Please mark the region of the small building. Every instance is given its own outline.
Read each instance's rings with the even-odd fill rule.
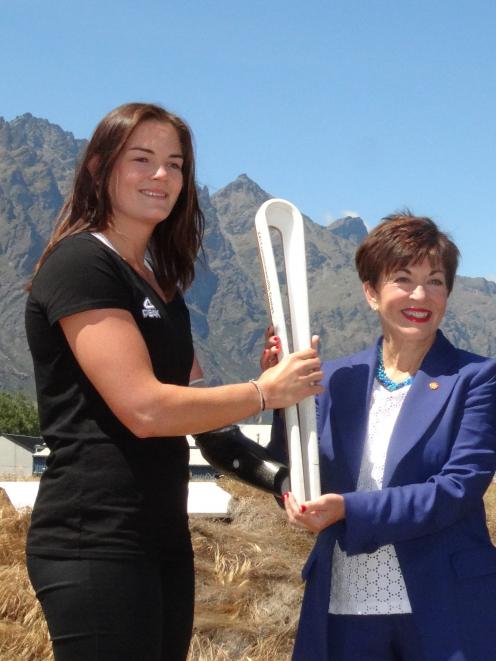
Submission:
[[[33,476],[41,476],[44,471],[46,467],[46,462],[50,452],[50,451],[46,444],[36,445],[33,455],[33,467],[32,472]]]
[[[38,451],[42,445],[41,437],[35,436],[28,436],[6,433],[0,433],[0,476],[16,479],[30,477],[33,475],[34,464],[33,461],[34,454]]]

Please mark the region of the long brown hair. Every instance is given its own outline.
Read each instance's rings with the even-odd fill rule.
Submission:
[[[170,124],[176,129],[183,152],[183,186],[175,206],[167,218],[155,227],[149,245],[150,256],[158,283],[167,294],[172,295],[178,287],[183,291],[190,286],[194,278],[196,257],[201,249],[204,226],[204,216],[199,206],[195,182],[195,165],[191,131],[188,126],[181,118],[157,105],[141,103],[129,103],[120,106],[109,113],[101,120],[87,146],[82,159],[76,170],[73,187],[58,216],[55,228],[49,241],[36,266],[35,275],[55,245],[65,237],[85,231],[102,231],[108,227],[113,212],[109,192],[109,181],[115,163],[131,134],[138,125],[147,120],[156,120]]]

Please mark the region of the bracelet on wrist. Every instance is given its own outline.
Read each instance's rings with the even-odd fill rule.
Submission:
[[[260,402],[260,409],[259,413],[265,411],[266,406],[265,399],[262,387],[260,385],[255,379],[250,379],[249,382],[250,383],[255,387],[258,393]]]

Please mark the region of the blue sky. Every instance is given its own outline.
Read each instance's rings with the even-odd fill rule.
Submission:
[[[0,0],[0,115],[9,120],[25,112],[50,120],[79,137],[88,137],[101,117],[116,105],[133,100],[155,101],[182,115],[191,124],[196,140],[199,182],[216,191],[244,172],[272,195],[289,199],[314,220],[324,223],[350,212],[359,214],[370,227],[391,211],[407,206],[417,213],[430,215],[456,240],[463,254],[461,274],[496,278],[494,204],[496,161],[496,3],[492,0],[185,0],[176,1],[96,0],[74,1]]]

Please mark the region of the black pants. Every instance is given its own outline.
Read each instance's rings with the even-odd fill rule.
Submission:
[[[193,624],[194,578],[192,555],[188,555],[174,564],[142,558],[130,560],[57,559],[32,556],[27,557],[28,572],[47,621],[56,661],[184,661],[187,655]]]

